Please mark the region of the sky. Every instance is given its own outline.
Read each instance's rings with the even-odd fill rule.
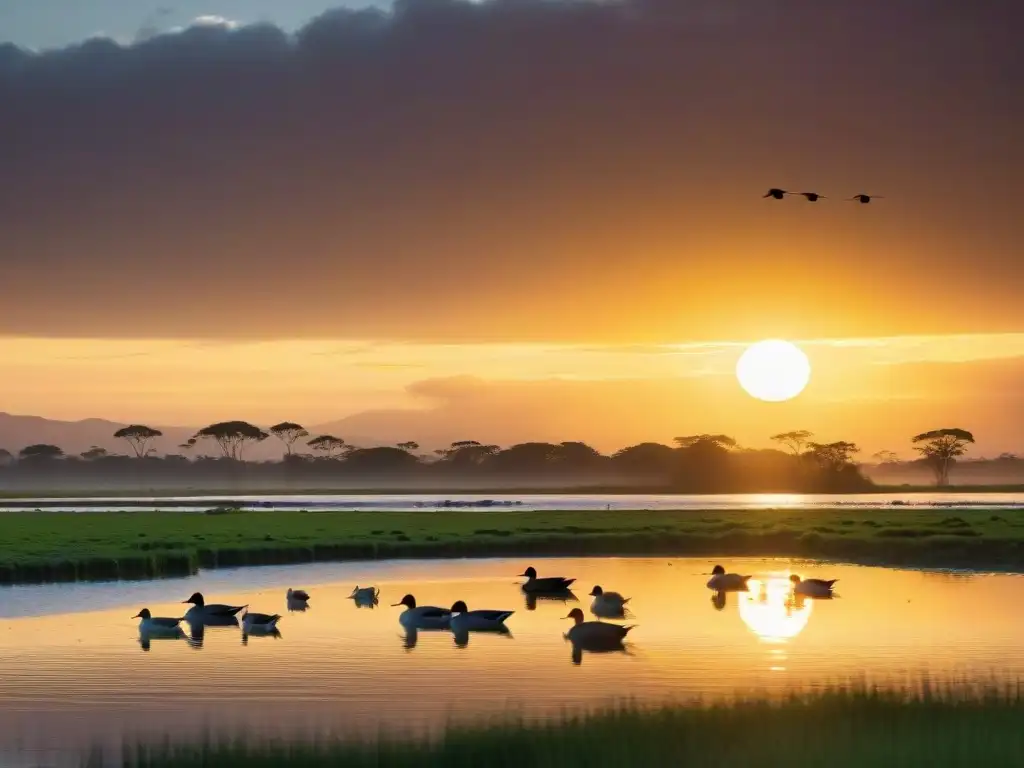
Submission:
[[[91,416],[192,424],[217,418],[335,420],[366,434],[406,431],[410,438],[474,431],[494,443],[536,438],[588,439],[600,445],[711,430],[757,445],[776,424],[905,452],[907,433],[953,425],[975,429],[981,451],[1021,450],[1024,315],[1018,302],[1024,267],[1016,172],[1024,165],[1024,63],[1015,40],[1024,10],[1009,2],[650,0],[612,2],[406,0],[389,9],[330,9],[322,2],[169,2],[163,12],[123,0],[82,3],[16,0],[0,10],[0,133],[0,378],[0,411],[73,419]],[[765,405],[745,397],[730,374],[744,343],[773,336],[801,341],[815,365],[811,387],[791,404]],[[818,203],[760,198],[774,186],[827,195]],[[866,207],[843,199],[861,192],[882,196]]]

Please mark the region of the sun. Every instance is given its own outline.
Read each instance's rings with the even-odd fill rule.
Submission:
[[[809,360],[802,350],[794,344],[781,340],[765,340],[752,345],[743,352],[736,365],[736,375],[741,386],[750,395],[763,401],[778,402],[789,400],[800,394],[808,384],[811,372]]]

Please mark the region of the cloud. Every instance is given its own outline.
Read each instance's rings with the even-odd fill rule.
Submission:
[[[823,336],[1021,329],[1016,290],[1024,276],[1018,250],[1024,231],[1011,191],[1024,158],[1017,30],[1024,8],[998,0],[952,5],[925,2],[656,0],[589,2],[402,0],[391,10],[330,10],[292,35],[266,24],[196,23],[176,34],[148,34],[131,46],[101,39],[38,54],[0,45],[0,220],[5,304],[0,333],[55,336],[160,337],[322,337],[456,342],[521,340],[637,344],[774,335]],[[863,191],[886,196],[875,205],[761,201],[762,189],[777,185],[816,189],[836,198]]]

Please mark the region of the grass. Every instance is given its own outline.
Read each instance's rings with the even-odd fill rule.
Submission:
[[[125,768],[170,768],[174,766],[217,767],[324,766],[418,768],[464,766],[560,768],[638,765],[733,766],[828,766],[832,768],[898,766],[1024,766],[1024,703],[1019,688],[1013,688],[921,690],[912,693],[840,688],[773,701],[749,699],[713,706],[701,704],[648,709],[631,706],[531,724],[519,719],[471,727],[450,727],[434,740],[325,741],[293,744],[245,739],[184,745],[128,748]],[[101,765],[98,753],[86,765]]]
[[[1012,511],[906,508],[889,510],[863,509],[680,511],[560,511],[444,510],[411,512],[241,511],[212,510],[205,513],[150,511],[95,513],[27,512],[0,514],[0,583],[158,577],[191,574],[199,568],[355,559],[406,558],[410,557],[644,555],[703,556],[783,556],[831,559],[870,564],[1024,571],[1024,517]]]

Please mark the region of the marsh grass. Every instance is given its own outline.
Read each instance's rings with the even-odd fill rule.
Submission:
[[[877,510],[879,509],[572,511],[463,510],[306,512],[289,510],[236,511],[211,514],[172,511],[139,511],[95,513],[27,512],[0,514],[0,583],[151,578],[193,574],[200,568],[362,559],[491,556],[759,556],[821,558],[868,564],[999,570],[1024,570],[1024,515],[1018,524],[1013,511],[994,516],[990,510],[967,508]]]
[[[310,742],[254,741],[247,738],[179,745],[127,746],[122,764],[126,768],[168,768],[172,766],[268,767],[273,766],[416,766],[474,766],[559,768],[641,765],[730,766],[829,766],[835,768],[874,766],[1024,766],[1024,700],[1019,686],[923,688],[885,691],[861,687],[840,687],[781,699],[741,698],[728,703],[675,705],[652,709],[630,705],[536,722],[516,718],[475,726],[452,726],[430,739],[323,740]],[[85,765],[100,766],[103,755],[97,750]]]

